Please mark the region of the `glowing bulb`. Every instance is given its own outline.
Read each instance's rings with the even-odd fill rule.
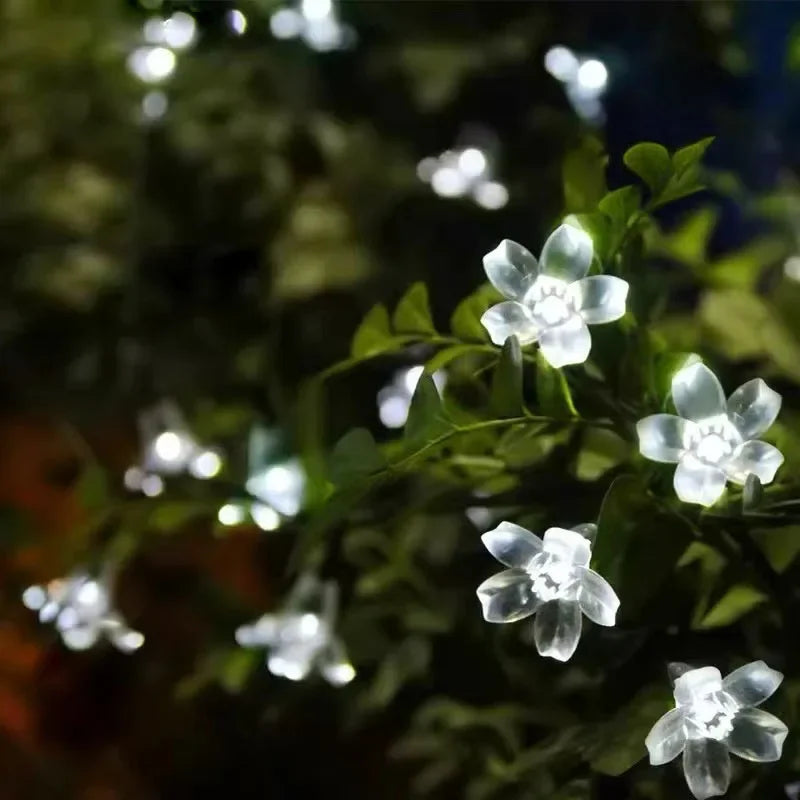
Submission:
[[[254,635],[253,626],[245,625],[236,629],[235,634],[235,640],[240,646],[247,647],[255,645],[258,643]]]
[[[92,627],[72,627],[62,632],[62,639],[66,647],[73,650],[85,650],[91,647],[97,640],[97,633]]]
[[[507,188],[502,183],[494,181],[487,181],[478,185],[474,190],[474,194],[475,200],[479,205],[488,210],[496,210],[503,207],[508,203],[509,195]]]
[[[318,631],[320,626],[320,622],[317,616],[311,613],[302,615],[300,622],[300,634],[306,637],[313,637]]]
[[[144,495],[150,497],[155,497],[161,494],[164,488],[164,483],[160,476],[156,475],[148,475],[141,481],[141,490]]]
[[[301,7],[301,14],[308,20],[323,20],[331,15],[333,10],[332,4],[332,0],[302,0]]]
[[[174,13],[171,17],[164,21],[163,26],[163,36],[166,43],[171,47],[177,49],[183,49],[189,46],[193,42],[196,32],[196,23],[194,18],[189,14],[179,11]]]
[[[487,160],[484,154],[480,149],[472,147],[466,149],[461,152],[458,158],[458,165],[460,170],[466,175],[471,178],[475,178],[479,176],[486,170],[487,164]]]
[[[87,606],[93,606],[101,600],[101,589],[98,583],[94,581],[86,581],[79,589],[76,596],[77,601],[81,604]]]
[[[784,274],[789,278],[796,281],[800,281],[800,255],[792,255],[784,262]]]
[[[564,82],[571,82],[575,77],[579,68],[579,61],[572,51],[565,47],[561,46],[555,46],[548,50],[544,59],[544,65],[546,70],[558,80]]]
[[[456,197],[464,194],[468,185],[468,179],[461,171],[453,167],[443,166],[436,169],[431,178],[431,185],[434,191],[439,195],[443,197]]]
[[[380,420],[385,427],[393,429],[401,428],[407,420],[410,404],[408,398],[399,394],[392,394],[379,400],[379,406],[378,411]]]
[[[420,180],[429,184],[438,166],[438,160],[433,157],[426,157],[419,162],[417,168],[417,175]]]
[[[303,29],[304,24],[302,16],[296,11],[292,9],[279,9],[270,17],[270,28],[273,35],[279,39],[290,39],[299,36]]]
[[[409,394],[412,395],[416,389],[418,383],[424,372],[424,366],[418,365],[408,369],[403,378],[404,384]]]
[[[159,17],[150,17],[145,23],[143,27],[143,34],[145,41],[151,44],[160,44],[164,43],[164,20]]]
[[[130,630],[115,639],[115,642],[120,649],[126,652],[131,652],[137,650],[144,644],[145,638],[141,632]]]
[[[143,471],[138,467],[133,466],[126,470],[123,477],[124,486],[131,491],[136,491],[140,490],[142,481],[144,477]]]
[[[138,48],[131,54],[128,63],[130,69],[141,81],[149,83],[155,83],[165,79],[174,71],[176,64],[175,54],[168,48],[158,46]]]
[[[247,26],[247,19],[243,12],[237,9],[231,9],[227,15],[228,26],[238,35],[242,35],[246,32]]]
[[[350,682],[355,678],[356,674],[354,667],[348,663],[342,663],[328,667],[325,671],[325,675],[331,683],[337,686],[342,686]]]
[[[253,520],[259,528],[265,531],[271,531],[275,530],[280,526],[281,520],[280,515],[272,508],[266,504],[254,503],[251,507],[250,512]]]
[[[166,462],[177,461],[181,458],[183,450],[183,444],[180,436],[174,432],[170,431],[165,431],[156,438],[154,445],[155,454],[162,460]]]
[[[40,586],[34,585],[26,589],[22,596],[22,602],[28,609],[38,611],[44,606],[47,600],[47,592]]]
[[[77,612],[73,607],[66,607],[60,611],[56,623],[58,628],[63,631],[75,627],[81,621]]]
[[[190,473],[195,477],[199,479],[209,479],[214,477],[220,472],[222,465],[222,461],[219,455],[215,451],[208,450],[201,453],[190,462],[189,469]]]
[[[167,95],[163,92],[159,91],[151,91],[146,94],[142,100],[141,106],[143,115],[146,119],[153,120],[157,120],[164,116],[169,106]]]
[[[582,89],[597,92],[603,91],[607,83],[608,73],[604,63],[596,59],[588,59],[582,63],[578,69],[576,78],[577,82]]]
[[[243,507],[235,504],[228,503],[222,506],[219,510],[217,516],[219,522],[224,525],[229,526],[240,525],[245,519],[245,511]]]

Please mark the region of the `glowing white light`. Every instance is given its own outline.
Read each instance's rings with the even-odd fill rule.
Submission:
[[[458,155],[458,165],[460,170],[466,175],[471,178],[475,178],[481,175],[486,170],[488,163],[485,155],[480,149],[472,147],[464,150]]]
[[[397,394],[393,394],[386,397],[379,402],[378,412],[381,423],[388,428],[395,429],[401,428],[406,423],[410,406],[410,402],[408,398],[402,395]]]
[[[304,33],[304,38],[307,44],[318,51],[328,51],[336,49],[343,45],[345,37],[343,29],[333,16],[327,16],[320,19],[313,19],[309,20]]]
[[[150,91],[143,97],[141,106],[143,115],[146,119],[155,120],[162,118],[166,112],[169,104],[167,96],[164,92],[158,91]]]
[[[155,497],[161,494],[164,488],[164,483],[160,476],[156,475],[146,475],[141,482],[141,490],[144,495],[150,497]]]
[[[165,431],[156,438],[154,445],[154,450],[157,457],[166,462],[179,461],[183,454],[183,443],[182,439],[177,433],[170,431]]]
[[[570,82],[575,79],[579,66],[579,61],[573,52],[567,48],[562,46],[556,46],[547,51],[544,60],[544,65],[546,70],[557,79],[563,82]]]
[[[326,669],[325,674],[329,681],[336,686],[343,686],[350,682],[355,678],[356,672],[353,666],[348,663],[342,663],[331,666]]]
[[[88,627],[72,627],[62,632],[62,639],[64,643],[69,649],[81,651],[90,648],[97,640],[97,633],[95,629],[87,626]]]
[[[413,395],[418,383],[424,372],[424,366],[418,365],[408,369],[403,378],[404,385],[410,395]]]
[[[138,467],[132,466],[125,471],[123,478],[124,486],[131,491],[136,491],[140,490],[142,481],[144,477],[143,471]]]
[[[27,588],[23,593],[22,598],[23,603],[28,609],[38,611],[44,606],[47,600],[47,594],[42,586],[35,585]]]
[[[57,616],[60,608],[59,604],[51,600],[45,603],[45,604],[40,611],[39,617],[41,622],[52,622]]]
[[[57,627],[61,630],[64,631],[74,627],[79,624],[80,618],[76,610],[73,607],[69,606],[60,611],[56,623]]]
[[[227,15],[228,26],[238,35],[242,35],[246,32],[247,26],[247,19],[243,12],[237,9],[231,9]]]
[[[162,44],[165,42],[164,33],[164,20],[159,17],[150,17],[145,23],[143,27],[143,34],[145,41],[151,44]]]
[[[93,606],[102,600],[102,596],[101,589],[98,583],[94,581],[86,581],[79,589],[76,596],[77,603],[87,606]]]
[[[292,9],[279,9],[270,17],[270,28],[273,35],[279,39],[290,39],[299,36],[303,30],[304,24],[303,18],[300,13]]]
[[[485,181],[474,188],[474,196],[475,200],[479,205],[488,210],[496,210],[503,207],[508,203],[509,195],[507,188],[502,183],[495,181]]]
[[[608,78],[608,73],[604,63],[596,59],[588,59],[581,64],[577,72],[576,79],[579,86],[583,89],[598,92],[602,91],[606,86]]]
[[[258,527],[265,531],[272,531],[277,529],[281,523],[280,515],[269,505],[258,503],[254,503],[251,507],[251,516]]]
[[[195,477],[199,479],[209,479],[214,477],[220,472],[222,465],[222,461],[219,455],[215,452],[211,450],[200,452],[189,464],[189,471]]]
[[[268,668],[274,675],[296,681],[302,680],[306,673],[301,664],[294,663],[279,655],[271,655],[268,659]]]
[[[137,631],[129,630],[116,638],[115,642],[120,649],[127,652],[131,652],[140,648],[144,643],[145,639],[144,635]]]
[[[468,187],[468,179],[461,171],[453,167],[447,166],[441,166],[436,169],[431,179],[431,185],[434,191],[439,195],[443,197],[455,197],[463,195],[466,191]]]
[[[322,20],[330,16],[333,10],[332,4],[332,0],[302,0],[301,7],[301,14],[308,20]]]
[[[419,162],[417,168],[417,175],[420,180],[429,184],[438,166],[438,159],[431,157],[426,157]]]
[[[180,11],[175,13],[163,23],[163,34],[165,42],[171,47],[177,49],[184,49],[191,45],[195,38],[196,32],[196,23],[194,18],[189,14]]]
[[[784,272],[785,276],[793,280],[800,281],[800,255],[795,255],[788,257],[784,264]]]
[[[141,80],[148,83],[156,83],[165,79],[174,71],[176,64],[176,58],[172,51],[165,47],[157,46],[155,47],[144,47],[135,49],[129,59],[128,64],[131,71]]]
[[[313,637],[318,631],[320,627],[320,620],[315,614],[303,614],[300,620],[300,633],[305,637]]]
[[[247,491],[285,516],[294,516],[299,512],[303,498],[305,483],[305,474],[298,460],[292,460],[283,464],[272,466],[248,478],[246,482]]]
[[[219,522],[224,525],[229,526],[239,525],[246,519],[245,509],[241,506],[229,503],[222,506],[219,510],[217,516]]]
[[[243,625],[236,629],[235,634],[235,639],[238,644],[244,647],[252,646],[258,644],[258,643],[254,634],[253,626],[247,625]]]

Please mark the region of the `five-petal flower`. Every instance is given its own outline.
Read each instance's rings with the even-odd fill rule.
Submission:
[[[629,286],[627,282],[617,277],[606,275],[587,276],[594,252],[592,239],[582,229],[563,223],[546,240],[539,263],[528,250],[516,242],[505,240],[483,258],[484,269],[491,283],[508,299],[490,308],[482,315],[481,322],[495,344],[502,345],[509,336],[516,335],[522,346],[538,341],[543,355],[553,367],[585,362],[591,348],[591,338],[587,325],[611,322],[624,316]]]
[[[492,555],[509,568],[485,580],[477,589],[485,620],[497,623],[513,622],[535,614],[534,638],[539,654],[566,662],[575,652],[581,633],[581,612],[599,625],[614,626],[619,600],[614,591],[604,578],[589,568],[591,553],[590,538],[597,529],[592,523],[571,529],[549,528],[542,539],[518,525],[504,521],[496,528],[484,534],[481,539]]]
[[[788,729],[778,718],[756,707],[773,694],[783,679],[783,674],[770,668],[762,661],[756,661],[739,668],[723,679],[718,669],[707,667],[687,671],[675,680],[674,695],[676,706],[657,721],[645,740],[652,766],[665,764],[683,752],[683,767],[688,786],[697,800],[724,794],[728,787],[731,772],[729,752],[756,763],[779,760]]]
[[[771,482],[784,457],[776,447],[753,438],[767,431],[777,416],[781,406],[781,396],[760,379],[754,379],[740,386],[726,401],[722,387],[713,372],[704,364],[697,362],[684,367],[675,374],[672,381],[672,397],[679,415],[657,414],[641,419],[637,425],[640,450],[644,456],[655,461],[678,464],[674,477],[674,486],[680,500],[710,506],[721,497],[727,480],[743,486],[749,474],[755,474],[763,484]]]

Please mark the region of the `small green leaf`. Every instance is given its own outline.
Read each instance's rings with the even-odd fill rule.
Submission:
[[[386,460],[377,446],[371,433],[363,428],[356,428],[344,435],[336,444],[331,455],[329,466],[330,476],[333,483],[342,486],[356,481],[380,470],[386,465]]]
[[[459,344],[444,348],[431,357],[425,365],[426,372],[432,374],[441,369],[451,362],[461,357],[480,350],[481,346],[470,344]]]
[[[427,289],[424,283],[418,282],[412,285],[403,296],[399,302],[394,313],[392,322],[395,330],[400,333],[417,333],[430,334],[436,332],[431,316]]]
[[[564,222],[584,231],[592,238],[595,257],[602,263],[606,260],[616,242],[617,237],[613,236],[612,224],[608,217],[600,211],[572,214],[565,216]]]
[[[480,322],[480,318],[489,307],[502,299],[498,292],[491,285],[487,284],[462,300],[455,309],[450,320],[450,326],[453,334],[462,339],[482,341],[486,341],[489,337],[487,332]]]
[[[623,159],[625,165],[642,179],[649,188],[653,196],[659,195],[666,186],[673,173],[673,166],[667,149],[660,144],[647,142],[634,145],[625,152]]]
[[[568,213],[593,211],[607,190],[605,176],[605,171],[608,159],[600,142],[592,137],[586,137],[578,149],[570,151],[565,157],[562,170],[565,206]]]
[[[590,481],[595,480],[609,470],[622,462],[629,455],[629,446],[618,434],[610,430],[594,428],[589,428],[584,433],[582,439],[582,446],[575,463],[575,474],[578,479],[584,481]]]
[[[778,528],[753,530],[751,534],[774,570],[778,573],[783,573],[794,561],[800,553],[800,524]]]
[[[610,192],[601,199],[598,207],[610,220],[615,229],[624,229],[628,224],[632,216],[640,209],[641,201],[641,193],[638,187],[629,185]]]
[[[753,609],[768,599],[764,593],[747,584],[737,584],[728,590],[723,596],[711,609],[705,616],[697,627],[704,629],[726,626],[735,622]]]
[[[672,157],[672,163],[676,177],[680,177],[683,173],[699,164],[708,147],[713,143],[715,137],[711,136],[677,150]]]
[[[384,305],[378,303],[367,314],[355,332],[351,347],[351,356],[355,358],[366,357],[390,348],[393,344],[388,312]]]
[[[427,374],[423,374],[417,384],[410,406],[404,434],[407,441],[420,443],[432,439],[452,428],[452,422],[446,414],[438,391],[431,376]]]
[[[88,509],[94,511],[103,508],[109,500],[109,486],[107,476],[104,470],[97,463],[90,463],[85,465],[80,477],[77,490],[83,506]]]
[[[516,336],[511,336],[504,343],[501,354],[493,375],[490,400],[490,408],[497,415],[501,417],[510,417],[519,416],[523,407],[523,400],[522,395],[523,389],[522,356],[519,340]]]
[[[562,371],[550,365],[539,350],[537,354],[536,390],[537,390],[538,407],[542,414],[559,419],[565,419],[578,416],[572,399],[570,390]]]
[[[760,479],[753,472],[747,475],[742,495],[742,505],[744,513],[757,509],[763,498],[763,488]]]
[[[746,291],[734,289],[708,290],[701,299],[698,315],[706,331],[707,338],[727,357],[736,360],[756,357],[764,353],[764,329],[771,316],[771,309],[761,297]],[[747,335],[743,336],[741,331],[747,331]]]

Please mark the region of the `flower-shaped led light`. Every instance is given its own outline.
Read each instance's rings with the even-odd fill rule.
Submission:
[[[236,630],[236,640],[242,646],[268,649],[267,666],[271,674],[300,682],[316,669],[331,685],[342,686],[355,678],[355,670],[348,660],[343,644],[334,632],[338,591],[333,582],[321,584],[310,576],[304,576],[292,591],[284,609],[277,613],[264,615],[251,624],[242,626]],[[318,605],[317,611],[310,609]]]
[[[588,567],[592,553],[589,537],[594,536],[597,527],[591,523],[571,529],[549,528],[542,539],[520,526],[504,521],[498,527],[484,534],[481,539],[492,555],[509,568],[484,581],[476,590],[487,622],[502,623],[513,622],[536,614],[533,630],[537,649],[540,655],[566,662],[573,654],[580,638],[582,613],[599,625],[614,626],[619,602],[617,595],[605,579]]]
[[[773,694],[783,679],[783,674],[770,668],[762,661],[756,661],[737,669],[723,679],[718,669],[711,667],[688,670],[675,680],[674,695],[676,707],[657,720],[646,739],[651,765],[663,765],[683,753],[683,768],[688,785],[694,797],[699,800],[724,794],[728,788],[731,772],[729,752],[753,762],[770,762],[779,760],[788,729],[778,718],[756,707]]]
[[[545,358],[554,367],[585,362],[591,348],[591,338],[587,325],[611,322],[624,316],[629,287],[627,282],[617,277],[606,275],[587,276],[594,252],[592,239],[582,229],[564,223],[549,236],[544,245],[539,263],[526,248],[510,240],[504,240],[482,260],[490,282],[509,300],[489,308],[480,319],[495,344],[502,345],[509,336],[516,335],[522,345],[538,342]]]
[[[672,379],[672,398],[680,416],[657,414],[643,419],[637,423],[640,451],[644,456],[655,461],[678,464],[674,477],[675,490],[682,501],[710,506],[719,499],[728,480],[743,486],[749,474],[755,474],[763,484],[770,483],[784,459],[778,448],[754,438],[764,433],[776,419],[781,407],[781,396],[760,379],[754,379],[740,386],[726,401],[723,389],[713,372],[702,363],[694,362],[678,371]]]
[[[78,574],[64,579],[53,580],[45,586],[32,586],[25,590],[22,599],[25,606],[38,612],[40,621],[44,623],[54,622],[66,647],[75,650],[84,650],[93,646],[103,636],[122,652],[131,653],[144,643],[144,636],[127,625],[121,615],[112,608],[110,591],[105,582],[92,578],[85,574]]]
[[[607,88],[609,75],[606,65],[599,59],[581,57],[566,47],[558,45],[548,49],[544,59],[545,69],[558,80],[564,84],[567,96],[576,113],[585,120],[594,124],[602,124],[605,116],[601,99]]]

